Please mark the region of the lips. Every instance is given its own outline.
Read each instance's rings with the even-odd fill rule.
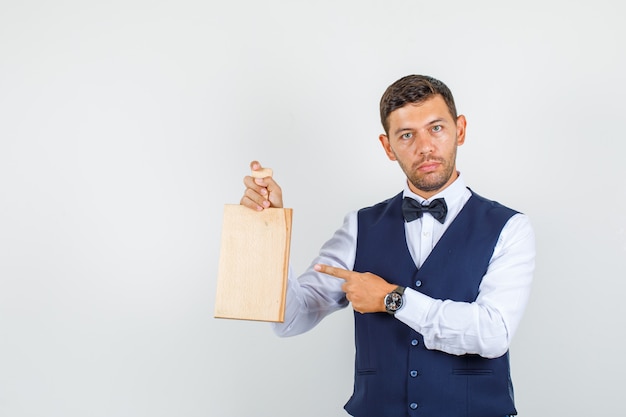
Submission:
[[[417,169],[422,172],[430,172],[436,170],[441,164],[441,162],[430,160],[422,163],[418,165]]]

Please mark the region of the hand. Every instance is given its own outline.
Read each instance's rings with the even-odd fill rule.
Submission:
[[[274,181],[272,177],[258,178],[254,178],[250,176],[244,176],[244,183],[246,187],[240,204],[245,206],[254,210],[260,211],[266,208],[272,207],[283,208],[282,191],[279,185]],[[257,161],[250,162],[250,168],[255,171],[262,169],[261,164]]]
[[[385,296],[398,286],[389,283],[379,276],[371,273],[362,273],[356,272],[317,263],[314,267],[315,270],[331,276],[345,280],[342,289],[346,294],[347,300],[351,302],[354,310],[361,313],[386,312],[384,301]]]

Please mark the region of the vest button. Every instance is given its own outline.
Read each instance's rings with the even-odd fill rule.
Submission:
[[[422,281],[421,280],[417,280],[415,283],[416,287],[421,287],[422,283]]]
[[[410,376],[414,378],[418,376],[418,372],[416,370],[412,370],[411,372],[410,370]]]
[[[416,403],[412,403],[408,406],[410,406],[410,408],[414,410],[418,408],[418,404]]]
[[[412,341],[411,339],[411,345],[413,346],[417,346],[418,344],[419,343],[417,339],[413,339]]]

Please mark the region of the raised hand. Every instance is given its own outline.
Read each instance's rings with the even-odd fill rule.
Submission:
[[[272,207],[283,208],[282,193],[282,189],[274,180],[271,175],[261,178],[254,178],[251,176],[244,176],[244,184],[246,188],[240,204],[245,206],[254,210],[260,211],[266,208]],[[250,165],[251,171],[262,171],[263,169],[261,165],[258,161],[252,161]]]

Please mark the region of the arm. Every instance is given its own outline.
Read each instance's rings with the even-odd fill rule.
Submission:
[[[426,347],[457,355],[471,353],[490,358],[499,357],[508,350],[513,336],[521,320],[529,298],[534,269],[535,249],[534,233],[527,217],[519,214],[511,218],[503,230],[497,243],[487,271],[481,282],[477,299],[471,303],[467,303],[433,299],[412,289],[407,289],[405,293],[406,301],[405,307],[395,314],[398,319],[423,335]]]
[[[275,333],[281,336],[290,336],[299,334],[310,330],[327,315],[341,308],[345,307],[348,303],[342,290],[340,281],[329,277],[314,270],[312,265],[302,276],[296,278],[290,266],[287,290],[285,312],[285,322],[273,324]],[[318,256],[313,264],[321,262],[350,270],[353,266],[356,250],[357,217],[355,212],[346,216],[342,227],[336,231],[333,237],[323,245]],[[283,208],[282,190],[272,177],[256,178],[247,175],[244,179],[245,190],[240,204],[254,210],[263,210],[270,207]],[[263,169],[258,161],[254,161],[249,165],[253,171],[259,171]]]
[[[471,303],[434,299],[410,288],[405,290],[405,304],[394,316],[422,335],[427,348],[439,350],[452,354],[476,354],[489,358],[499,357],[505,353],[520,322],[529,297],[534,267],[535,249],[534,234],[527,217],[519,214],[511,218],[503,230],[497,243],[487,271],[481,282],[477,299]],[[364,313],[385,312],[383,298],[394,286],[381,277],[370,273],[360,273],[317,264],[317,270],[344,280],[342,288],[346,293],[347,299],[352,301],[354,310]]]
[[[285,311],[285,322],[273,324],[275,333],[281,337],[292,336],[303,333],[311,329],[325,317],[331,313],[347,306],[348,302],[346,295],[342,289],[342,281],[327,276],[314,267],[319,263],[332,265],[342,270],[353,268],[356,250],[356,211],[347,215],[341,228],[335,232],[332,238],[323,245],[318,256],[304,274],[296,279],[293,275],[291,269],[287,289],[287,301]]]

